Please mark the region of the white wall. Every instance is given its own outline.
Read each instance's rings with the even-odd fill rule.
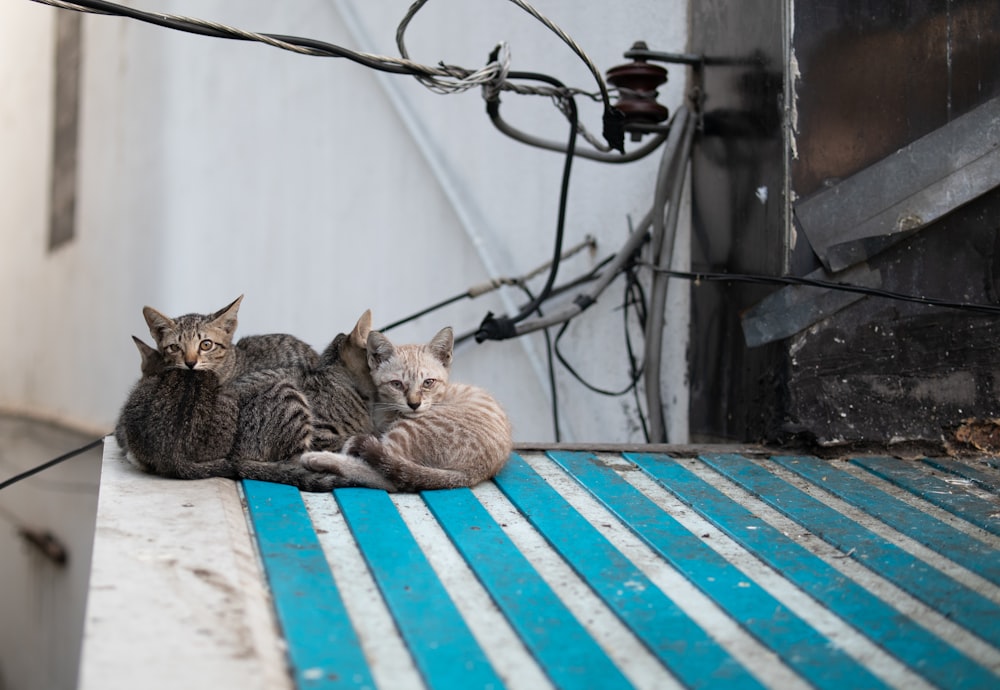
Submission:
[[[213,310],[244,292],[240,332],[291,331],[320,348],[370,307],[379,326],[498,276],[519,276],[551,258],[562,156],[513,142],[491,127],[478,91],[455,96],[435,96],[408,77],[379,75],[347,61],[299,56],[261,45],[191,36],[115,17],[85,17],[77,238],[53,253],[46,248],[53,109],[54,9],[23,0],[9,0],[0,7],[0,346],[0,409],[52,419],[93,432],[109,431],[128,389],[138,374],[138,358],[128,335],[146,335],[140,308],[148,303],[170,313]],[[481,66],[497,40],[510,42],[514,69],[550,73],[572,85],[593,89],[591,77],[565,45],[513,4],[499,0],[461,3],[437,0],[419,14],[407,36],[412,57],[423,62]],[[296,3],[140,0],[141,7],[209,18],[254,30],[301,35],[395,55],[393,33],[410,0],[300,0]],[[571,183],[566,246],[597,236],[599,252],[565,263],[562,279],[582,273],[625,241],[628,217],[639,220],[652,202],[656,155],[639,163],[613,167],[577,159]],[[602,71],[623,61],[621,54],[640,38],[656,49],[680,51],[685,45],[686,3],[682,0],[635,0],[584,4],[570,0],[539,0],[533,4],[574,37]],[[552,440],[542,335],[463,347],[456,358],[456,377],[492,388],[511,413],[518,441]],[[622,343],[619,281],[567,331],[563,350],[580,372],[601,387],[617,388],[629,378]],[[607,399],[588,392],[560,369],[558,383],[564,440],[618,442],[642,440],[631,397]],[[671,441],[686,441],[685,292],[678,290],[668,323],[663,397],[670,413]],[[36,678],[38,687],[68,687],[76,654],[59,630],[63,618],[34,616],[37,627],[12,633],[66,650],[57,669],[33,663],[30,651],[5,657],[8,679]],[[391,332],[398,341],[425,339],[446,323],[462,332],[474,329],[488,311],[503,313],[522,301],[510,291],[455,305]],[[546,99],[503,95],[503,115],[526,131],[562,141],[567,126]],[[80,575],[8,587],[46,609],[79,607]],[[72,509],[63,500],[32,496],[23,486],[11,500],[75,525],[92,525],[93,507]],[[659,101],[675,108],[683,93],[684,71],[674,68]],[[37,573],[27,554],[11,554],[9,569]],[[581,103],[586,127],[600,131],[599,110]],[[71,549],[85,557],[91,535],[86,529],[71,540]]]
[[[50,254],[45,241],[51,133],[52,21],[56,10],[24,1],[6,3],[0,13],[2,62],[0,182],[5,192],[0,215],[5,250],[0,255],[0,406],[43,413],[88,428],[109,429],[139,366],[129,334],[146,335],[140,311],[146,303],[172,314],[216,309],[244,292],[240,332],[288,331],[320,347],[370,306],[377,325],[387,323],[500,274],[517,276],[551,258],[562,157],[506,139],[489,124],[478,90],[451,97],[431,94],[409,77],[382,76],[348,61],[300,56],[261,45],[192,36],[115,17],[86,16],[77,240]],[[510,42],[514,69],[552,73],[572,85],[593,89],[593,80],[565,44],[512,3],[430,2],[410,27],[407,47],[418,62],[481,66],[497,40]],[[218,20],[252,30],[301,35],[395,55],[394,30],[410,1],[143,2],[135,5]],[[591,233],[600,241],[597,255],[568,262],[560,276],[571,278],[616,249],[626,237],[627,215],[638,221],[651,203],[657,155],[638,163],[613,167],[579,159],[574,165],[566,239],[567,247]],[[683,0],[633,0],[611,4],[553,0],[534,4],[576,39],[602,71],[623,61],[621,54],[638,38],[661,50],[683,50],[687,15]],[[511,412],[519,441],[552,439],[541,335],[465,347],[458,355],[455,376],[493,389]],[[621,345],[620,282],[571,327],[562,345],[580,372],[602,387],[620,387],[629,377]],[[590,393],[559,371],[564,440],[640,441],[631,397],[608,399]],[[446,323],[461,332],[475,328],[487,311],[504,312],[522,299],[512,292],[455,305],[390,333],[399,340],[425,339]],[[546,99],[503,95],[504,115],[523,129],[562,141],[567,126]],[[685,75],[676,67],[659,100],[674,109],[679,102]],[[669,372],[667,403],[679,392],[678,418],[683,420],[684,366]],[[584,108],[585,126],[599,133],[599,109]]]

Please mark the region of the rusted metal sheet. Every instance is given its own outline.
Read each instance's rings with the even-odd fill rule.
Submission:
[[[842,1],[769,3],[712,0],[692,6],[690,51],[741,58],[722,64],[706,61],[702,89],[705,125],[693,158],[694,268],[738,274],[807,276],[824,267],[830,280],[850,282],[846,267],[863,259],[884,291],[957,302],[998,304],[1000,192],[992,186],[997,176],[996,101],[1000,93],[1000,4],[980,0],[912,1],[879,6]],[[1000,370],[991,354],[1000,330],[991,317],[867,296],[857,299],[807,288],[777,290],[735,280],[693,287],[691,438],[698,439],[769,440],[881,446],[902,441],[941,443],[964,418],[1000,416],[995,386]],[[743,339],[745,323],[753,326],[750,340]]]

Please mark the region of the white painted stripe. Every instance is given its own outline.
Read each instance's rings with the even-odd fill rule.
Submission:
[[[558,466],[544,457],[523,455],[537,472],[634,564],[670,599],[763,683],[791,690],[810,687],[780,660],[775,653],[762,645],[686,578],[650,548]],[[671,516],[681,512],[699,520],[689,509],[649,480],[631,483]],[[620,473],[631,481],[639,478],[634,466],[619,456],[600,455],[605,463],[630,470]],[[704,523],[694,529],[698,535],[717,530]]]
[[[899,588],[878,574],[842,553],[748,492],[701,463],[686,466],[704,480],[767,523],[883,601],[979,663],[992,668],[1000,668],[1000,652]],[[929,687],[923,678],[903,668],[900,673],[906,672],[906,679],[892,684],[907,688]],[[886,664],[899,665],[890,656]]]
[[[486,656],[509,690],[543,690],[553,687],[523,643],[471,570],[421,498],[411,494],[397,494],[392,497],[394,504],[467,624]]]
[[[721,555],[794,613],[828,639],[832,645],[841,649],[889,685],[914,690],[931,687],[924,680],[796,586],[681,502],[643,473],[625,473],[625,478],[673,516],[695,535],[707,535],[703,542]],[[699,462],[684,466],[707,481],[712,474],[717,480],[715,487],[720,488],[718,481],[726,481]],[[762,519],[762,511],[751,495],[733,486],[743,494],[738,503]],[[814,537],[798,543],[815,553],[814,548],[820,540]],[[787,524],[779,526],[767,521],[787,535],[790,528]]]
[[[885,493],[896,498],[909,505],[982,542],[995,549],[1000,549],[1000,536],[995,535],[933,504],[905,489],[885,480],[857,465],[847,462],[836,464],[837,468],[858,478]],[[998,501],[997,496],[992,494],[989,500]]]
[[[920,543],[860,509],[850,504],[773,462],[756,460],[756,463],[775,476],[785,480],[826,505],[882,538],[994,602],[1000,603],[1000,588],[987,580]]]
[[[402,639],[332,494],[304,493],[302,495],[319,540],[351,621],[356,630],[377,687],[403,690],[423,690],[425,686]]]
[[[507,499],[493,483],[485,483],[475,487],[474,492],[486,509],[503,528],[512,541],[568,609],[638,690],[667,690],[680,687],[671,675],[648,650],[598,597]]]

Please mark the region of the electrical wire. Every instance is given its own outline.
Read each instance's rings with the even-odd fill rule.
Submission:
[[[432,312],[464,299],[473,299],[494,291],[504,286],[519,286],[523,288],[530,279],[548,269],[551,265],[551,261],[545,263],[523,275],[515,278],[508,277],[491,279],[487,282],[473,286],[464,292],[455,295],[391,323],[377,330],[385,332]],[[597,245],[595,238],[588,234],[583,241],[561,253],[561,259],[567,259],[585,249],[595,249]]]
[[[104,0],[31,0],[38,3],[65,10],[124,17],[162,27],[202,36],[233,40],[259,42],[276,48],[310,56],[344,58],[378,71],[413,76],[436,93],[459,93],[475,87],[483,87],[485,94],[508,90],[522,94],[553,96],[560,104],[566,97],[586,93],[577,89],[568,89],[565,85],[533,87],[519,85],[508,80],[510,51],[502,42],[494,52],[494,56],[485,67],[475,70],[441,63],[436,66],[419,64],[407,58],[403,34],[409,22],[428,0],[418,0],[412,4],[397,30],[397,42],[403,55],[398,58],[351,50],[334,44],[314,39],[288,35],[248,31],[210,20],[159,12],[150,12]],[[624,115],[611,105],[608,88],[596,66],[576,42],[552,22],[522,0],[511,0],[560,37],[585,64],[596,80],[599,88],[598,98],[604,102],[603,133],[609,147],[624,152]]]
[[[561,442],[561,429],[559,419],[559,409],[557,383],[555,373],[555,369],[553,357],[553,341],[547,328],[543,332],[546,348],[546,357],[548,369],[550,393],[550,408],[553,427],[554,439],[556,443]],[[530,289],[524,283],[518,285],[525,294],[530,302],[534,301],[535,297]],[[536,311],[541,316],[542,312],[539,307]]]
[[[913,295],[847,283],[785,275],[781,276],[703,271],[682,271],[666,269],[644,262],[643,266],[668,277],[684,279],[697,283],[703,281],[741,282],[780,285],[796,285],[855,293],[874,297],[971,312],[979,314],[995,316],[1000,315],[1000,305],[962,302]]]
[[[628,359],[630,375],[630,381],[623,389],[615,391],[602,388],[588,381],[571,365],[566,357],[559,349],[559,342],[572,321],[565,321],[560,328],[553,342],[552,349],[559,362],[579,383],[592,392],[609,397],[620,397],[632,391],[636,405],[636,410],[644,437],[648,443],[649,433],[646,417],[643,413],[638,393],[638,383],[642,378],[643,366],[638,363],[633,346],[629,324],[629,307],[634,305],[639,326],[645,332],[646,312],[645,295],[633,265],[622,271],[626,278],[622,305],[625,348]],[[543,330],[548,335],[548,327]]]
[[[496,317],[490,311],[482,322],[475,336],[477,342],[508,339],[517,335],[515,326],[533,313],[550,295],[559,269],[565,226],[570,177],[576,144],[577,132],[577,112],[575,100],[571,97],[567,97],[570,127],[561,181],[553,255],[548,278],[539,295],[512,317]],[[563,85],[558,80],[547,75],[521,72],[512,73],[510,78],[538,80],[558,86]]]
[[[572,38],[547,18],[522,0],[509,0],[530,14],[559,37],[585,64],[590,72],[594,75],[599,91],[598,98],[604,102],[605,108],[611,108],[609,92],[603,77],[589,57]],[[409,52],[406,47],[404,35],[414,17],[426,4],[429,0],[418,0],[411,4],[396,29],[396,43],[402,59],[410,60]],[[435,78],[416,75],[419,80],[432,90],[448,90],[450,85]],[[509,48],[505,42],[501,42],[491,58],[490,64],[496,61],[497,51],[502,55],[506,55],[506,59],[500,61],[500,65],[507,65],[509,61]],[[551,89],[525,89],[512,85],[511,89],[519,93],[552,94]],[[500,75],[505,78],[506,69]],[[583,91],[574,91],[579,95]],[[449,69],[462,69],[449,67]]]
[[[637,305],[642,308],[637,310],[637,314],[640,330],[645,333],[648,314],[646,304],[645,294],[640,281],[633,269],[629,274],[629,285],[626,289],[632,291],[634,296],[630,300],[634,301],[638,297]],[[624,315],[624,328],[626,351],[629,358],[630,369],[638,378],[642,375],[645,364],[640,367],[637,363],[628,323],[628,314],[626,308]],[[648,443],[650,438],[646,415],[643,414],[638,385],[632,387],[633,396],[637,413],[643,433],[644,440]],[[630,299],[627,292],[626,297],[626,307]]]
[[[565,147],[562,143],[540,138],[522,131],[509,124],[500,114],[500,99],[498,94],[487,99],[487,113],[494,127],[503,134],[522,143],[546,150],[565,153]],[[597,151],[577,150],[577,156],[598,162],[616,164],[630,163],[642,159],[657,149],[667,138],[668,132],[659,132],[639,148],[623,154],[611,154],[604,152],[610,148],[596,145],[592,137],[585,137]]]
[[[572,321],[566,321],[561,325],[554,342],[555,355],[558,360],[577,381],[593,392],[610,397],[619,397],[628,393],[636,387],[641,377],[642,367],[631,367],[631,377],[629,382],[623,389],[615,391],[602,388],[585,380],[567,360],[558,347],[560,341]],[[627,349],[631,351],[631,344],[627,329],[627,321],[628,287],[626,287],[626,301],[623,307],[626,317],[626,329]],[[630,363],[635,364],[634,360]]]
[[[5,488],[51,467],[83,453],[101,444],[104,440],[103,437],[94,440],[77,449],[68,452],[58,457],[44,463],[0,482],[0,490]]]

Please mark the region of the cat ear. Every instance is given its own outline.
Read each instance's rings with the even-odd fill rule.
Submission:
[[[364,312],[360,318],[349,336],[352,344],[360,348],[365,349],[368,336],[371,331],[371,325],[372,321],[371,310],[369,309]]]
[[[138,349],[141,356],[141,370],[143,374],[152,373],[157,370],[162,364],[162,357],[157,349],[150,346],[136,336],[131,336]]]
[[[156,349],[151,347],[142,340],[135,336],[131,336],[142,357],[144,361],[149,354],[158,352]]]
[[[451,327],[445,327],[435,335],[429,343],[428,348],[433,355],[446,367],[450,367],[453,352],[454,340],[453,332]]]
[[[143,307],[143,315],[149,329],[151,335],[155,342],[159,343],[165,332],[175,327],[175,321],[149,306]]]
[[[225,332],[230,335],[234,333],[238,324],[237,317],[237,313],[241,302],[244,296],[240,295],[237,299],[225,307],[216,312],[210,316],[210,321],[213,325],[217,325]]]
[[[376,369],[379,365],[391,357],[396,350],[390,341],[384,335],[377,331],[370,331],[368,335],[366,345],[367,345],[369,368],[372,370]]]

